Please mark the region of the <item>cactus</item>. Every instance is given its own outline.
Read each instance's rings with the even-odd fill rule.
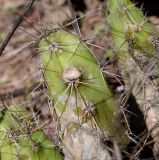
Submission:
[[[43,126],[39,118],[40,116],[36,119],[34,112],[26,110],[22,105],[13,105],[0,109],[0,160],[37,160],[41,159],[46,160],[54,160],[93,159],[110,159],[113,154],[119,155],[118,159],[122,159],[118,149],[117,140],[119,137],[124,145],[127,140],[121,122],[116,120],[115,114],[118,110],[114,96],[110,89],[106,79],[103,75],[98,62],[82,38],[75,34],[62,28],[59,28],[42,35],[38,39],[40,48],[41,66],[43,76],[48,89],[48,95],[52,101],[52,109],[49,105],[49,123]],[[116,55],[118,59],[118,63],[124,82],[126,91],[132,91],[146,120],[147,128],[156,142],[156,149],[159,143],[158,128],[157,124],[159,119],[157,115],[159,111],[157,106],[158,102],[155,98],[158,93],[155,88],[158,84],[158,70],[159,65],[157,51],[157,45],[155,42],[158,38],[158,34],[155,29],[154,25],[150,23],[138,8],[129,0],[107,0],[107,7],[109,11],[107,22],[109,24]],[[104,143],[103,139],[109,140],[114,142],[114,152],[111,156]],[[107,51],[104,57],[109,57],[114,50]],[[57,148],[59,147],[63,150],[64,157]],[[135,155],[130,159],[136,159]],[[95,29],[94,35],[98,34]],[[147,102],[143,104],[143,99]],[[76,23],[76,19],[75,21],[71,23]]]
[[[115,47],[116,55],[118,58],[118,65],[121,71],[126,87],[126,91],[132,90],[132,92],[135,96],[140,108],[144,115],[146,120],[147,127],[151,135],[154,139],[156,141],[155,145],[158,146],[159,138],[157,134],[158,130],[158,115],[159,111],[157,106],[158,102],[156,100],[156,96],[158,91],[155,89],[158,85],[158,64],[159,64],[157,56],[157,44],[153,43],[154,39],[158,39],[158,33],[157,33],[154,25],[150,23],[140,10],[129,0],[107,0],[107,7],[109,10],[109,15],[107,21],[110,27],[111,33],[112,33],[113,41]],[[159,151],[156,146],[154,149],[158,154]]]
[[[84,125],[88,125],[90,129],[95,129],[108,136],[105,137],[114,137],[115,135],[116,127],[114,121],[115,113],[117,109],[115,100],[111,92],[107,83],[104,78],[97,61],[91,53],[89,49],[81,39],[77,36],[63,30],[59,30],[52,33],[48,37],[41,41],[40,45],[41,49],[41,56],[43,67],[43,73],[50,93],[50,97],[54,99],[54,106],[57,117],[57,120],[61,127],[60,129],[64,134],[63,143],[65,143],[65,138],[67,135],[72,133],[74,129],[78,129]],[[123,130],[119,121],[119,132]]]
[[[92,114],[94,116],[87,116],[86,121],[93,118],[99,126],[98,127],[111,132],[115,129],[111,126],[113,125],[114,114],[116,110],[116,106],[114,98],[103,76],[98,64],[95,59],[86,46],[78,37],[69,33],[60,30],[54,33],[48,37],[48,41],[45,40],[41,42],[41,48],[51,47],[50,51],[42,50],[41,53],[42,62],[44,67],[44,73],[49,89],[54,100],[54,106],[56,109],[58,116],[65,121],[78,123],[80,126],[84,121],[84,115],[88,114]],[[52,46],[56,46],[53,48]]]
[[[58,150],[54,149],[54,148],[52,143],[43,132],[41,128],[37,128],[36,124],[33,120],[33,116],[21,106],[13,105],[12,105],[3,110],[2,119],[0,123],[0,159],[3,160],[7,159],[8,160],[14,160],[12,159],[19,160],[37,160],[41,159],[46,160],[62,160],[62,156],[60,156],[60,154]]]
[[[129,54],[135,61],[137,61],[139,66],[143,69],[142,64],[142,57],[147,57],[147,59],[151,59],[154,55],[155,50],[156,52],[156,47],[153,43],[154,39],[158,37],[158,33],[156,31],[155,26],[150,23],[149,23],[147,19],[139,9],[129,0],[109,0],[107,3],[108,8],[110,13],[107,19],[107,21],[110,27],[113,39],[114,44],[116,48],[117,54],[117,56],[121,57],[126,56]],[[140,59],[138,58],[141,57]]]

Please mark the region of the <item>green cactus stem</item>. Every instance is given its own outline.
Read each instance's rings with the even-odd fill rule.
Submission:
[[[33,121],[33,116],[21,106],[15,105],[17,106],[14,105],[7,107],[7,109],[3,115],[3,119],[0,123],[0,159],[3,160],[41,160],[39,159],[48,160],[62,160],[62,157],[57,149],[54,148],[53,144],[47,137],[43,132],[41,128],[36,127],[36,122]]]
[[[130,0],[108,0],[107,2],[107,6],[109,10],[109,15],[107,19],[108,24],[109,24],[117,54],[117,56],[123,60],[123,57],[127,57],[128,55],[126,54],[130,54],[130,55],[137,63],[144,72],[146,72],[148,67],[152,66],[152,62],[156,56],[156,44],[153,42],[158,38],[158,34],[156,31],[155,27],[152,23],[148,22],[148,19],[143,15],[142,11],[135,6]],[[153,66],[152,76],[156,76],[158,73],[158,71],[156,71],[156,67],[154,72],[154,68]],[[158,67],[158,62],[156,59],[155,61]]]
[[[109,24],[113,39],[114,44],[117,52],[117,56],[123,60],[122,58],[128,56],[125,54],[130,54],[130,55],[137,63],[144,72],[147,72],[148,68],[151,68],[149,72],[151,72],[151,76],[157,77],[158,73],[159,73],[157,68],[159,63],[156,59],[156,53],[157,55],[155,39],[157,39],[159,35],[156,31],[155,27],[152,23],[148,22],[148,19],[143,15],[142,11],[135,6],[130,0],[108,0],[107,5],[109,10],[108,23]],[[154,66],[152,68],[152,62],[154,62]]]
[[[41,49],[41,56],[44,72],[44,76],[50,90],[50,94],[54,100],[54,106],[58,116],[60,122],[64,128],[70,124],[73,123],[79,124],[79,126],[83,123],[91,123],[91,125],[93,121],[94,126],[98,126],[101,130],[113,133],[115,128],[114,127],[114,115],[116,111],[116,105],[115,100],[109,88],[107,83],[104,78],[99,66],[96,60],[91,53],[87,46],[83,43],[79,37],[67,32],[63,30],[60,30],[56,32],[49,35],[45,40],[41,41],[40,45]]]
[[[136,63],[145,74],[149,74],[148,77],[158,77],[158,65],[159,61],[156,58],[157,54],[156,45],[152,42],[155,40],[153,39],[158,37],[158,33],[157,33],[154,25],[149,22],[148,22],[147,18],[143,15],[142,11],[135,6],[130,0],[108,0],[107,3],[107,7],[109,10],[109,15],[107,19],[108,24],[109,24],[112,35],[116,53],[119,63],[119,67],[121,67],[121,69],[122,73],[125,69],[125,73],[123,73],[125,78],[126,79],[130,79],[129,75],[131,68],[129,64],[129,61],[132,57]],[[129,84],[129,82],[127,86],[131,86]]]
[[[155,29],[154,25],[148,22],[147,18],[143,15],[142,11],[135,6],[130,0],[111,0],[107,1],[107,6],[109,10],[108,23],[110,27],[114,41],[115,46],[120,50],[126,48],[129,43],[132,43],[134,49],[142,50],[141,54],[147,53],[145,54],[149,55],[152,55],[155,50],[155,48],[152,44],[152,39],[158,35]]]

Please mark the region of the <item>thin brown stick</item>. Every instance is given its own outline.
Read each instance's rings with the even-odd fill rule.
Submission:
[[[5,39],[1,45],[0,48],[0,56],[1,56],[7,45],[14,33],[23,20],[24,18],[29,12],[33,5],[35,1],[36,0],[29,0],[28,4],[25,6],[24,11],[21,16],[20,15],[14,24],[13,23],[12,29],[8,33]]]

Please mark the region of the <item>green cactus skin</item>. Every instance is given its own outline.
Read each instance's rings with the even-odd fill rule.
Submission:
[[[126,75],[124,75],[126,79],[130,79],[129,74],[129,61],[132,57],[136,63],[146,75],[148,70],[151,74],[150,76],[154,77],[158,76],[159,71],[158,70],[158,66],[159,62],[154,58],[156,53],[156,45],[153,44],[153,40],[158,37],[158,33],[157,33],[154,25],[150,23],[140,10],[129,0],[108,0],[107,3],[107,7],[109,10],[109,15],[107,19],[107,21],[111,31],[116,52],[119,62],[119,67],[121,67],[121,70],[127,70],[124,74]]]
[[[14,160],[12,159],[19,160],[41,160],[39,159],[48,160],[62,160],[62,156],[60,154],[58,150],[54,149],[52,142],[47,138],[41,129],[36,129],[35,123],[31,123],[32,115],[21,106],[9,106],[5,113],[3,117],[3,119],[0,124],[0,160]]]
[[[41,48],[41,55],[42,63],[44,67],[44,76],[47,82],[51,95],[54,100],[54,105],[61,124],[65,124],[64,128],[70,124],[75,123],[80,125],[84,123],[95,121],[96,125],[102,130],[112,133],[114,132],[114,116],[116,109],[116,105],[115,100],[103,76],[99,66],[96,60],[90,52],[86,45],[76,36],[63,30],[59,30],[49,36],[47,41],[43,40],[40,44]],[[48,50],[50,46],[50,51],[46,51],[46,47]]]
[[[149,23],[147,19],[137,7],[129,0],[108,0],[107,3],[107,7],[109,10],[109,15],[107,21],[111,29],[112,35],[114,39],[114,43],[117,49],[121,50],[122,49],[127,49],[129,43],[133,44],[133,48],[136,49],[141,50],[141,54],[147,53],[145,54],[150,55],[152,55],[155,50],[155,48],[152,44],[152,38],[157,36],[158,35],[156,31],[155,32],[155,27],[150,23]]]

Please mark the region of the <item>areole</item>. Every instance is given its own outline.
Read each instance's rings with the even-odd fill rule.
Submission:
[[[71,67],[65,68],[62,74],[62,79],[63,79],[65,83],[73,83],[77,82],[77,84],[80,80],[82,74],[80,69],[76,67],[72,66],[74,67]]]

